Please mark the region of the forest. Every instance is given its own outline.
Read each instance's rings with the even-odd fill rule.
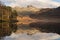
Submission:
[[[6,6],[4,3],[0,2],[0,38],[5,36],[9,36],[12,32],[13,30],[15,32],[17,28],[16,22],[18,22],[17,19],[17,12],[15,10],[11,10],[13,9],[9,6]],[[14,27],[13,28],[13,26],[14,26]]]

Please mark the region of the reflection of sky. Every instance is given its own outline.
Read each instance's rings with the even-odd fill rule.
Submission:
[[[60,0],[0,0],[3,2],[7,5],[12,6],[24,6],[29,5],[33,5],[37,7],[55,7],[60,6]]]
[[[13,33],[12,35],[4,38],[4,40],[60,40],[60,36],[58,34],[50,33],[37,33],[32,35],[28,35],[24,33],[25,34],[15,34]]]

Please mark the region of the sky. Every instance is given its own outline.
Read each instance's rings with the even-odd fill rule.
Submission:
[[[1,1],[4,3],[8,6],[15,7],[15,6],[26,7],[28,5],[32,5],[36,7],[41,7],[39,8],[43,7],[42,8],[52,7],[50,8],[55,7],[56,7],[60,6],[60,0],[0,0]]]

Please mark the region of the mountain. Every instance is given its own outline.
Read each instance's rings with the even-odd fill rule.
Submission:
[[[19,7],[17,6],[13,8],[13,9],[17,11],[19,17],[20,16],[29,16],[31,14],[35,13],[41,9],[39,9],[31,5],[26,6],[28,7]]]
[[[31,5],[26,6],[28,7],[19,7],[17,6],[12,9],[14,9],[19,12],[28,11],[33,11],[34,12],[39,11],[39,9]]]
[[[42,9],[39,11],[35,13],[38,13],[33,15],[36,15],[38,17],[42,17],[40,16],[45,17],[55,17],[59,18],[60,16],[60,7],[56,8],[48,8]]]
[[[37,14],[31,14],[30,17],[36,19],[43,20],[51,21],[55,22],[53,21],[57,22],[56,21],[60,22],[59,19],[60,21],[60,7],[56,8],[48,8],[42,9],[39,11],[35,13]]]

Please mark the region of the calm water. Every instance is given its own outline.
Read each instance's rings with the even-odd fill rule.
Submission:
[[[60,35],[57,34],[55,33],[42,33],[37,30],[35,30],[35,29],[33,30],[28,27],[29,25],[26,24],[20,24],[18,25],[18,30],[15,33],[12,32],[12,34],[10,36],[7,36],[3,38],[1,40],[60,40]],[[29,35],[27,33],[33,33],[32,35]],[[6,25],[7,26],[7,25]],[[35,31],[35,32],[34,31]],[[34,32],[34,33],[33,32]]]
[[[24,18],[18,21],[21,21],[17,23],[17,28],[18,28],[16,32],[14,33],[13,31],[12,34],[9,36],[7,36],[1,39],[2,40],[60,40],[60,35],[59,35],[55,33],[43,33],[36,29],[32,28],[31,29],[29,25],[32,21],[33,22],[37,21],[32,19],[28,18],[30,19],[25,18],[24,20]],[[3,23],[5,27],[9,27],[9,23]],[[1,27],[1,22],[0,25]],[[25,20],[26,20],[26,21],[25,22]]]

